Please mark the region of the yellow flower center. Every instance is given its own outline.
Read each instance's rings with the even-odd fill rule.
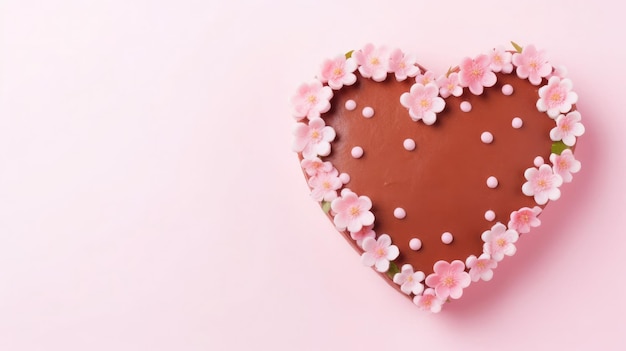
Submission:
[[[428,100],[426,99],[422,99],[420,102],[420,106],[423,108],[425,108],[429,107],[430,104]]]
[[[453,277],[451,276],[447,276],[443,279],[443,284],[447,287],[453,287],[455,282]]]
[[[343,74],[343,70],[340,68],[338,67],[334,69],[333,73],[335,76],[339,76]]]
[[[380,63],[379,59],[377,58],[379,57],[373,57],[372,59],[371,57],[370,63],[373,65],[379,65]]]
[[[320,135],[319,131],[315,130],[314,129],[311,133],[311,138],[313,139],[317,139],[321,136]]]
[[[311,103],[316,103],[317,99],[318,98],[314,95],[310,95],[307,97],[307,101]]]
[[[502,248],[503,247],[505,247],[507,243],[505,239],[501,238],[499,238],[496,242],[497,245]]]
[[[349,211],[351,216],[357,216],[360,212],[360,211],[359,207],[355,206],[354,206],[352,207],[351,207]]]

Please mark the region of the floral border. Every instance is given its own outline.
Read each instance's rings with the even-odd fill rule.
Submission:
[[[366,196],[360,196],[343,186],[351,180],[348,174],[339,172],[330,162],[321,159],[331,153],[331,144],[336,136],[334,129],[325,125],[322,115],[330,110],[333,91],[355,83],[357,69],[361,76],[379,82],[384,81],[391,73],[398,82],[414,77],[415,81],[409,91],[401,95],[400,102],[414,121],[421,121],[427,125],[435,123],[439,112],[444,110],[447,96],[460,96],[468,90],[470,94],[481,95],[486,87],[493,87],[497,80],[495,73],[515,74],[521,79],[528,79],[532,85],[540,86],[536,108],[555,121],[555,127],[549,132],[553,143],[548,165],[540,156],[524,173],[526,180],[521,189],[524,194],[533,197],[538,206],[560,197],[560,185],[572,181],[572,174],[580,171],[581,165],[574,157],[571,149],[584,131],[580,113],[572,108],[579,98],[572,90],[573,84],[562,67],[553,67],[546,58],[545,52],[530,45],[523,48],[512,41],[514,50],[506,50],[502,45],[473,58],[465,57],[458,66],[438,77],[431,71],[422,71],[416,62],[416,57],[397,49],[393,50],[368,44],[359,50],[325,60],[317,77],[310,82],[300,85],[291,100],[294,118],[298,121],[293,130],[294,138],[293,151],[302,154],[301,166],[307,175],[312,198],[332,217],[337,230],[349,232],[351,237],[362,250],[361,259],[363,264],[388,275],[403,293],[413,297],[413,301],[420,309],[439,312],[446,301],[461,298],[464,289],[474,282],[490,280],[497,265],[505,256],[512,256],[516,251],[515,245],[520,235],[540,225],[539,215],[542,210],[539,206],[525,207],[511,213],[508,225],[498,222],[482,234],[483,252],[480,256],[471,255],[464,261],[439,261],[434,264],[433,273],[427,276],[421,271],[415,271],[409,263],[398,268],[393,261],[400,255],[388,234],[377,235],[373,229],[375,218],[371,211],[372,201]],[[512,93],[511,87],[504,86],[502,92],[508,95]],[[514,122],[513,128],[521,128],[521,121]],[[353,150],[353,157],[360,157],[359,150]],[[410,246],[419,249],[420,243],[416,242]]]

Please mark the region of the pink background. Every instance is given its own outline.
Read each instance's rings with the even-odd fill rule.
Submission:
[[[0,350],[482,350],[623,350],[626,346],[625,216],[626,142],[624,19],[614,1],[397,1],[323,1],[242,2],[233,7],[224,1],[150,0],[88,2],[76,0],[9,0],[0,2]],[[562,199],[550,204],[542,218],[544,224],[519,242],[517,255],[502,262],[492,282],[475,284],[439,315],[423,314],[366,268],[309,197],[295,154],[290,151],[292,120],[287,102],[297,85],[313,76],[322,60],[370,42],[399,47],[418,54],[420,63],[441,73],[464,58],[512,40],[547,49],[553,62],[568,66],[587,130],[576,151],[584,169],[564,189]]]

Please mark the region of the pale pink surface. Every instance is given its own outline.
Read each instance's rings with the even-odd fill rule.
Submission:
[[[558,350],[619,350],[626,342],[626,285],[620,277],[626,263],[623,253],[626,237],[618,224],[626,209],[626,158],[624,90],[626,50],[619,39],[625,28],[618,2],[526,1],[512,9],[498,1],[400,2],[388,7],[372,1],[275,2],[279,12],[261,2],[131,1],[8,0],[0,2],[0,324],[0,349],[13,351],[320,350],[404,350],[417,341],[421,350],[531,350],[540,347]],[[518,240],[516,254],[500,262],[491,281],[473,284],[437,315],[425,314],[366,267],[312,200],[295,154],[290,151],[292,119],[288,101],[299,84],[313,78],[322,60],[372,42],[415,52],[419,63],[441,75],[467,55],[472,57],[511,40],[544,48],[555,63],[565,65],[576,88],[586,133],[576,142],[576,158],[584,164],[571,183],[563,184],[560,200],[549,203],[541,216],[542,225]],[[590,299],[590,292],[606,286],[611,281],[611,297]]]

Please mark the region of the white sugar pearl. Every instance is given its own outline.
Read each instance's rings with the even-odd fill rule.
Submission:
[[[540,156],[536,156],[533,162],[536,167],[539,167],[545,163],[544,158]]]
[[[460,103],[460,107],[461,111],[466,112],[470,112],[472,110],[472,106],[471,103],[467,101],[464,101]]]
[[[362,148],[360,146],[356,146],[352,148],[351,153],[352,157],[357,159],[362,157],[364,152]]]
[[[492,133],[486,131],[481,134],[481,141],[486,144],[488,144],[492,142],[493,141],[493,137]]]
[[[416,238],[412,238],[409,242],[409,246],[411,250],[417,251],[421,249],[422,245],[422,243],[420,239]]]
[[[488,176],[487,183],[486,181],[488,187],[493,189],[494,187],[495,189],[498,185],[498,181],[496,177],[492,176],[490,176],[489,178]]]
[[[347,100],[345,103],[345,108],[350,111],[355,110],[357,105],[356,106],[356,102],[353,100]]]
[[[402,219],[406,217],[406,211],[402,208],[399,207],[394,209],[394,217],[398,219]]]
[[[508,96],[512,94],[514,90],[512,86],[510,84],[506,84],[504,85],[503,85],[501,90],[504,95]]]
[[[484,215],[484,218],[488,221],[493,221],[495,218],[495,212],[491,210],[487,210]]]
[[[350,177],[349,174],[345,173],[341,173],[339,176],[340,181],[344,184],[346,184],[350,181]]]
[[[514,117],[512,121],[512,127],[516,129],[517,129],[521,128],[523,124],[523,120],[519,117]]]
[[[445,244],[450,244],[453,240],[453,235],[449,232],[444,232],[441,237],[442,242]]]
[[[411,151],[415,149],[416,145],[415,141],[412,139],[409,138],[405,139],[403,143],[403,147],[408,151]]]
[[[367,118],[371,118],[374,114],[374,110],[373,108],[368,106],[368,107],[363,108],[362,113],[363,117]]]

